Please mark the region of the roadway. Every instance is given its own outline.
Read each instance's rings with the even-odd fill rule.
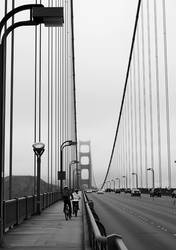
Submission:
[[[141,198],[137,197],[133,197],[129,194],[121,193],[122,194],[109,193],[99,194],[95,193],[91,193],[87,195],[89,199],[93,200],[95,210],[99,217],[101,222],[105,226],[107,235],[113,233],[120,234],[123,238],[125,244],[129,250],[176,250],[176,205],[174,205],[173,199],[169,197],[154,198],[150,198],[149,195],[143,195],[143,193]]]

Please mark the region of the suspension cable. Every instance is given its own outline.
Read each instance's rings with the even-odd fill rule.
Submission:
[[[138,3],[136,15],[134,28],[133,33],[131,46],[127,69],[125,83],[122,98],[120,110],[119,115],[115,136],[112,150],[108,167],[107,172],[105,176],[105,178],[103,182],[102,187],[102,189],[104,185],[109,172],[110,167],[112,160],[113,155],[116,141],[118,133],[121,117],[125,97],[126,91],[128,80],[130,68],[132,56],[134,45],[135,40],[136,32],[139,16],[140,7],[141,3],[141,0],[139,0]]]

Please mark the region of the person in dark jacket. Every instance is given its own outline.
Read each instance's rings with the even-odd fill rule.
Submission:
[[[66,204],[68,204],[70,213],[70,217],[71,217],[72,211],[71,205],[72,193],[69,189],[68,186],[65,186],[63,190],[63,196],[62,196],[64,203],[64,210],[62,211],[65,211]]]

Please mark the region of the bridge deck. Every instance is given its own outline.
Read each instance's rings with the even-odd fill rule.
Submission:
[[[4,235],[5,246],[6,245],[5,250],[9,248],[23,250],[34,249],[39,250],[39,249],[43,250],[47,250],[62,249],[62,250],[69,249],[74,249],[76,250],[83,249],[83,231],[82,216],[82,212],[83,211],[79,210],[78,217],[72,217],[71,221],[66,221],[63,212],[63,202],[57,202],[57,203],[48,208],[49,209],[44,210],[40,216],[33,216],[31,219],[27,220],[22,224],[12,229]]]

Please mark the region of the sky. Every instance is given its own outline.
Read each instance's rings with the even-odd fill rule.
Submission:
[[[100,186],[105,176],[109,162],[116,130],[126,73],[137,6],[138,0],[74,0],[74,27],[76,79],[77,121],[78,140],[84,141],[91,140],[91,145],[92,163],[94,175],[97,185]],[[33,115],[34,103],[33,87],[34,79],[34,48],[34,29],[28,26],[28,29],[20,28],[15,31],[15,71],[14,114],[14,159],[15,164],[14,169],[14,174],[32,174],[33,156],[31,139],[33,136]],[[175,52],[176,37],[173,33],[173,23],[175,23],[175,11],[176,4],[174,0],[166,0],[167,18],[168,50],[168,58],[170,106],[171,134],[172,167],[174,167],[174,161],[176,152],[175,147],[175,126],[176,122],[175,107],[176,103],[175,98],[176,91],[175,84],[175,62],[172,57]],[[43,86],[47,86],[46,63],[46,37],[43,37],[42,52],[43,50],[42,80]],[[9,132],[7,128],[6,141],[6,164],[8,169],[8,152]],[[43,101],[43,117],[45,116],[47,92],[43,87],[44,94]],[[47,164],[47,154],[43,154],[44,170]],[[161,0],[157,0],[159,14],[161,11]],[[161,102],[164,106],[164,92],[161,92]],[[34,3],[34,0],[26,0],[25,3]],[[16,0],[16,5],[20,5],[22,0]],[[0,11],[0,16],[2,19],[4,7]],[[47,130],[47,126],[43,128],[43,135]],[[6,78],[9,82],[9,71]],[[7,90],[7,100],[10,94]],[[7,111],[7,122],[9,118],[9,114]],[[160,33],[159,39],[162,39],[162,34]],[[43,178],[47,174],[43,171]],[[156,99],[155,93],[152,99]],[[160,43],[158,47],[163,47]]]
[[[137,5],[138,1],[134,0],[130,1],[118,0],[120,1],[112,0],[108,1],[104,0],[78,0],[74,2],[75,48],[76,74],[77,104],[78,136],[79,140],[91,140],[92,166],[97,185],[101,184],[105,176],[109,161],[113,143],[118,117],[124,83],[128,60]]]

